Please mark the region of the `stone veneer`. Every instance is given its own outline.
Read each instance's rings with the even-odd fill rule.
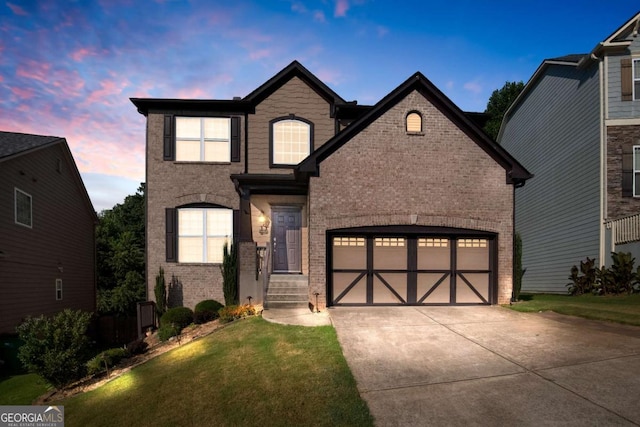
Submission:
[[[607,219],[613,220],[639,213],[640,211],[640,198],[636,197],[622,197],[622,159],[623,147],[631,147],[634,145],[640,145],[640,125],[628,125],[624,126],[607,126]]]

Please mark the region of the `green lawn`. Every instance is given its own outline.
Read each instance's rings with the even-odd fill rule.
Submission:
[[[249,425],[284,426],[303,426],[371,426],[372,420],[365,402],[360,398],[352,375],[342,354],[334,329],[329,326],[310,328],[272,324],[258,317],[236,322],[202,339],[189,343],[158,357],[97,389],[60,402],[65,408],[65,422],[67,426],[167,426],[198,425],[233,426]]]
[[[601,320],[640,326],[640,294],[615,296],[601,296],[587,295],[577,296],[542,294],[524,294],[519,297],[521,301],[508,307],[514,310],[524,312],[552,311],[563,314],[582,317],[597,320]]]
[[[23,374],[0,379],[0,405],[29,405],[37,398],[48,391],[49,387],[45,380],[35,374]]]

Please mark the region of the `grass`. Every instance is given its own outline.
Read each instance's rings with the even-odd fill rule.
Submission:
[[[57,403],[65,406],[65,421],[67,426],[165,426],[198,425],[232,426],[256,424],[271,426],[312,425],[317,426],[372,426],[372,418],[365,403],[360,397],[353,377],[342,354],[334,329],[329,326],[310,328],[272,324],[257,317],[236,322],[206,337],[182,346],[150,361],[97,389]]]
[[[0,405],[30,405],[37,398],[48,391],[50,388],[46,381],[36,374],[24,374],[7,377],[0,379]]]
[[[549,294],[522,294],[518,303],[508,307],[514,310],[522,312],[552,311],[562,314],[576,316],[596,320],[601,320],[632,325],[640,326],[640,294],[613,296],[602,296],[588,295],[576,296]]]

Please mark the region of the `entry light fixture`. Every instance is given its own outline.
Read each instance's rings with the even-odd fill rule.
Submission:
[[[262,235],[268,234],[269,232],[270,221],[262,211],[259,217],[258,218],[259,223],[261,224],[260,227],[259,233]]]

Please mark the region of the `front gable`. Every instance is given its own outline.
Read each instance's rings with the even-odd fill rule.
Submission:
[[[298,166],[297,171],[298,175],[319,175],[319,165],[337,150],[384,116],[390,110],[395,108],[413,94],[419,94],[429,105],[428,109],[439,115],[441,119],[453,126],[459,134],[464,136],[474,143],[481,150],[503,169],[506,173],[506,182],[519,186],[533,176],[505,150],[493,141],[466,115],[425,77],[420,73],[416,73],[384,98],[367,113],[349,126],[317,150]],[[394,129],[401,129],[406,132],[405,118],[390,125]],[[442,141],[443,135],[433,135],[435,142]],[[429,122],[425,122],[425,128],[429,126]],[[390,163],[389,167],[397,166]],[[398,168],[403,163],[398,163]]]

